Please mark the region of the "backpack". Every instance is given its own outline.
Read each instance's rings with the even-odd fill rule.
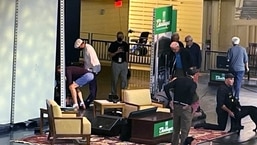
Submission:
[[[163,104],[165,108],[169,108],[169,103],[170,101],[166,95],[167,94],[163,91],[159,92],[152,96],[152,99],[158,102],[164,103]],[[171,96],[173,99],[173,94],[171,91]]]

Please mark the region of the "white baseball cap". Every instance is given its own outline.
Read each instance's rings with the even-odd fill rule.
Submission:
[[[79,48],[80,46],[84,41],[81,39],[77,39],[74,44],[74,48]]]
[[[232,39],[232,43],[238,45],[240,42],[240,38],[238,37],[233,37]]]

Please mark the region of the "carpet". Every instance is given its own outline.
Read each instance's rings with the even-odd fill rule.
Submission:
[[[192,145],[195,145],[206,142],[229,135],[231,134],[226,132],[220,131],[209,130],[203,129],[197,129],[191,128],[190,131],[189,136],[193,136],[195,139],[192,143]],[[140,144],[129,142],[124,142],[120,141],[118,136],[112,137],[101,136],[95,135],[91,135],[91,144],[89,145],[140,145]],[[47,139],[47,135],[33,135],[35,136],[31,136],[11,141],[17,143],[21,143],[31,145],[49,145],[50,143]],[[55,145],[72,145],[77,144],[71,139],[68,138],[64,139],[57,139]],[[162,145],[172,145],[169,143],[159,143]]]

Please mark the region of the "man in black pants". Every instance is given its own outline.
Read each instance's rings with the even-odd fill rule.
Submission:
[[[129,46],[124,40],[123,42],[124,36],[125,35],[121,32],[118,32],[117,35],[117,40],[111,43],[110,47],[108,49],[108,56],[112,59],[111,66],[112,71],[111,88],[111,94],[114,95],[118,95],[121,93],[117,93],[117,86],[119,77],[120,75],[121,81],[121,89],[123,89],[127,88],[127,78],[128,70],[129,50]]]
[[[187,72],[188,77],[187,75],[186,77],[182,77],[174,78],[171,82],[164,86],[164,90],[169,100],[173,100],[172,99],[170,95],[170,89],[174,89],[174,97],[173,101],[171,101],[173,104],[173,127],[174,129],[172,139],[172,145],[178,145],[179,143],[179,135],[181,131],[181,143],[183,143],[188,136],[189,131],[190,129],[193,116],[193,109],[191,105],[194,103],[194,98],[196,91],[197,85],[194,81],[194,76],[198,71],[195,67],[191,67]]]
[[[224,84],[219,87],[217,91],[217,105],[216,109],[218,124],[212,124],[208,123],[200,124],[196,125],[195,128],[201,128],[215,130],[225,130],[227,122],[228,116],[229,115],[231,119],[231,127],[230,132],[240,131],[244,127],[242,126],[241,125],[241,119],[248,115],[250,115],[251,119],[253,120],[256,125],[257,123],[257,108],[254,106],[241,106],[238,100],[234,96],[233,97],[232,86],[234,82],[234,78],[233,74],[229,73],[225,75],[225,80]],[[253,130],[256,131],[256,128]]]

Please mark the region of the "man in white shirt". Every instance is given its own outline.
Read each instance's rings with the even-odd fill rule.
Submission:
[[[77,39],[74,44],[74,48],[81,49],[83,49],[84,59],[84,68],[90,72],[91,73],[92,73],[94,77],[92,81],[87,82],[86,84],[89,84],[89,87],[90,93],[86,100],[85,99],[85,104],[86,108],[89,108],[90,103],[96,98],[97,89],[97,85],[96,76],[101,70],[101,65],[94,48],[89,44],[87,44],[84,40],[80,39]],[[74,83],[69,87],[71,91],[80,88],[78,87],[82,87],[75,83]],[[77,93],[72,93],[72,95],[77,96]],[[77,92],[75,91],[74,91],[72,92]]]

